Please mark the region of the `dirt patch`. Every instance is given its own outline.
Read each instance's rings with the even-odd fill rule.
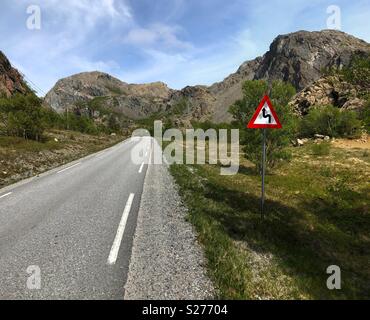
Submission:
[[[354,140],[346,139],[337,139],[334,141],[333,142],[333,146],[338,148],[349,149],[366,149],[370,150],[370,140],[368,135],[364,135],[359,139]]]

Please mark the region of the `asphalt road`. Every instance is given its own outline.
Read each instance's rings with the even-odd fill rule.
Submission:
[[[140,143],[144,151],[143,155],[149,160],[152,140],[141,140],[128,140],[102,152],[93,155],[48,172],[40,176],[0,190],[0,299],[123,299],[131,251],[132,243],[147,165],[134,164],[131,160],[131,150]],[[38,267],[40,271],[41,287],[38,290]]]

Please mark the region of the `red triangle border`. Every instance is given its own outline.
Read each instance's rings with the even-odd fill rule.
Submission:
[[[265,95],[258,107],[256,111],[251,120],[247,126],[247,128],[252,129],[261,129],[265,128],[276,129],[280,129],[283,127],[282,126],[275,110],[272,105],[272,104],[268,95]],[[264,107],[265,103],[267,103],[276,122],[276,124],[256,124],[254,123],[263,107]]]

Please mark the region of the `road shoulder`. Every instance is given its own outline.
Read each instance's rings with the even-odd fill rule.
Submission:
[[[214,295],[214,288],[205,271],[205,259],[201,248],[197,241],[194,228],[185,219],[188,212],[183,205],[176,184],[165,165],[151,165],[148,169],[139,211],[136,231],[134,239],[128,277],[125,287],[125,299],[129,300],[134,299],[157,299],[161,300],[174,299],[180,300],[189,299],[193,300],[204,299],[212,299]]]

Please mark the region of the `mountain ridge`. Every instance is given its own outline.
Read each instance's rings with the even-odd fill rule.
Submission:
[[[164,82],[157,82],[145,84],[129,84],[104,72],[84,72],[58,80],[54,87],[45,95],[45,102],[58,112],[62,112],[67,108],[72,107],[81,102],[87,102],[100,97],[105,97],[107,108],[120,112],[132,120],[141,119],[160,113],[171,113],[181,105],[182,115],[176,114],[184,123],[188,123],[192,120],[202,121],[209,120],[216,122],[231,122],[231,116],[228,112],[229,107],[242,97],[242,83],[247,80],[265,80],[269,82],[280,80],[292,83],[296,87],[298,93],[321,78],[323,69],[334,67],[341,68],[349,64],[353,56],[359,54],[370,53],[370,45],[365,41],[340,31],[330,30],[320,31],[300,31],[278,36],[272,42],[269,49],[264,55],[243,63],[238,69],[223,80],[208,86],[199,85],[195,86],[188,86],[180,90],[171,89]]]

